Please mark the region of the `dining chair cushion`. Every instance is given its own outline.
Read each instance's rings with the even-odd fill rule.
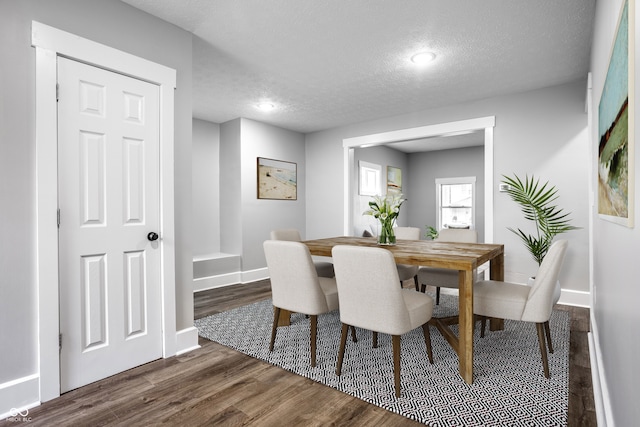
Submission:
[[[516,283],[505,282],[489,280],[484,280],[475,283],[473,287],[474,299],[474,313],[489,317],[496,317],[505,318],[513,320],[521,320],[522,315],[529,295],[530,288]]]
[[[339,288],[340,311],[342,323],[390,335],[402,335],[427,322],[431,317],[433,309],[433,300],[430,296],[394,286],[399,280],[395,262],[392,252],[382,248],[341,246],[333,247],[334,263],[340,281]]]
[[[265,254],[272,284],[272,293],[273,305],[282,309],[300,312],[311,315],[321,314],[338,308],[337,297],[337,286],[334,278],[318,277],[314,264],[307,246],[301,242],[269,240],[264,242]]]
[[[522,284],[488,280],[478,282],[474,284],[474,313],[483,316],[525,321],[539,323],[547,322],[551,315],[554,303],[554,290],[562,264],[568,243],[566,240],[560,240],[552,245],[539,268],[533,286],[527,286]]]
[[[331,262],[319,261],[314,261],[314,265],[316,269],[316,271],[319,277],[329,278],[333,278],[335,274],[334,271],[334,267],[332,263]]]
[[[409,289],[403,289],[402,293],[409,316],[410,325],[416,325],[415,327],[419,326],[429,321],[432,316],[433,308],[433,300],[431,297],[425,298],[420,297],[416,298],[416,295],[421,295],[426,296],[423,294],[417,293],[413,290]]]
[[[278,229],[276,230],[272,230],[270,233],[271,240],[299,241],[301,241],[301,235],[297,229]]]
[[[328,311],[331,311],[338,308],[339,304],[338,295],[337,283],[335,278],[318,277],[319,284],[321,288],[325,295]]]
[[[412,279],[415,281],[416,291],[418,288],[417,274],[419,266],[403,264],[397,264],[397,268],[400,282]],[[421,229],[417,227],[395,227],[394,231],[396,239],[405,240],[420,240]]]
[[[297,229],[277,229],[271,231],[270,234],[271,240],[290,241],[301,242],[301,235]],[[333,265],[331,262],[325,261],[318,261],[314,260],[313,262],[318,276],[322,277],[333,278],[335,275]]]
[[[436,288],[436,304],[439,304],[440,287],[451,288],[459,288],[459,283],[458,272],[454,270],[429,267],[420,267],[417,274],[418,283],[421,284],[421,291],[424,292],[428,284]],[[478,239],[478,235],[476,230],[464,229],[441,229],[435,241],[440,242],[469,243],[477,243]],[[477,279],[477,269],[474,272],[474,283]]]
[[[431,267],[420,267],[417,274],[419,283],[426,284],[433,284],[439,287],[458,288],[459,284],[458,272],[455,270]]]

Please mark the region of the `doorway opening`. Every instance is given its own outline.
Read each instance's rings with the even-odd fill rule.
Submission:
[[[484,217],[485,243],[493,243],[494,234],[493,225],[493,176],[494,172],[493,159],[493,132],[495,125],[495,116],[490,116],[479,118],[443,123],[372,134],[343,139],[344,198],[345,211],[344,216],[344,235],[353,235],[353,213],[355,208],[354,197],[358,190],[358,168],[354,159],[354,149],[383,145],[388,145],[404,141],[410,141],[436,137],[444,137],[458,135],[462,133],[484,131],[484,180],[485,184],[484,199],[485,213]]]

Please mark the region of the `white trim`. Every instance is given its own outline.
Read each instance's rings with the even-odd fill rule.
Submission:
[[[177,351],[175,291],[174,170],[174,92],[176,82],[176,71],[169,68],[37,22],[32,21],[32,43],[36,52],[36,161],[37,251],[38,326],[40,401],[50,400],[60,395],[60,378],[58,340],[59,331],[58,250],[58,237],[56,217],[57,205],[57,110],[56,102],[57,56],[64,56],[95,66],[141,79],[158,85],[160,90],[160,174],[161,198],[160,202],[161,268],[163,331],[163,357],[173,356]]]
[[[177,348],[176,355],[180,355],[199,348],[201,347],[198,343],[198,329],[194,326],[180,330],[176,334]],[[195,345],[192,343],[197,343]]]
[[[436,188],[435,192],[436,196],[436,223],[438,229],[442,229],[442,185],[459,184],[472,184],[472,196],[471,207],[472,211],[471,220],[472,223],[470,227],[472,229],[477,229],[476,218],[476,182],[477,180],[475,176],[470,176],[468,177],[436,178],[435,181]]]
[[[258,269],[245,271],[241,271],[194,279],[193,282],[193,289],[194,293],[237,284],[242,283],[248,283],[263,280],[269,278],[268,267]]]
[[[580,291],[565,289],[561,289],[561,296],[557,304],[572,306],[590,308],[591,306],[591,296],[589,292],[584,291]]]
[[[391,131],[343,139],[344,197],[344,234],[349,235],[353,234],[352,223],[353,201],[354,171],[357,169],[354,164],[354,148],[365,146],[371,146],[382,145],[394,142],[437,136],[445,136],[449,134],[473,130],[485,130],[484,150],[485,193],[485,243],[492,243],[494,236],[493,176],[494,172],[493,155],[494,157],[493,130],[495,123],[495,115],[478,118]]]
[[[236,284],[241,282],[242,276],[240,272],[235,272],[200,278],[193,279],[193,291],[198,292],[231,285]]]
[[[247,283],[266,279],[270,278],[267,266],[262,268],[256,269],[242,272],[242,278],[241,283]]]
[[[17,410],[23,412],[34,407],[39,406],[39,374],[33,374],[28,376],[0,384],[0,421],[4,420],[8,417],[14,416],[11,410]]]
[[[614,426],[613,414],[606,380],[606,376],[602,362],[602,355],[598,337],[598,332],[593,313],[591,309],[591,330],[588,334],[590,363],[592,378],[592,384],[597,421],[597,425],[601,427]]]

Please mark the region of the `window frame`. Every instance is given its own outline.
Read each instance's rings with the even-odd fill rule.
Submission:
[[[436,207],[437,229],[439,230],[443,229],[442,218],[442,186],[444,185],[467,184],[472,184],[471,217],[471,222],[470,229],[476,229],[476,182],[477,180],[475,176],[470,176],[468,177],[435,178],[436,190]]]

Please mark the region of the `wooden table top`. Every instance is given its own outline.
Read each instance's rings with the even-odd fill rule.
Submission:
[[[303,241],[309,248],[313,255],[330,257],[333,246],[340,245],[348,245],[384,248],[392,252],[397,263],[446,268],[460,270],[469,270],[477,267],[504,253],[504,245],[500,244],[455,243],[426,240],[397,240],[397,244],[388,246],[378,245],[375,237],[368,238],[344,236]]]

